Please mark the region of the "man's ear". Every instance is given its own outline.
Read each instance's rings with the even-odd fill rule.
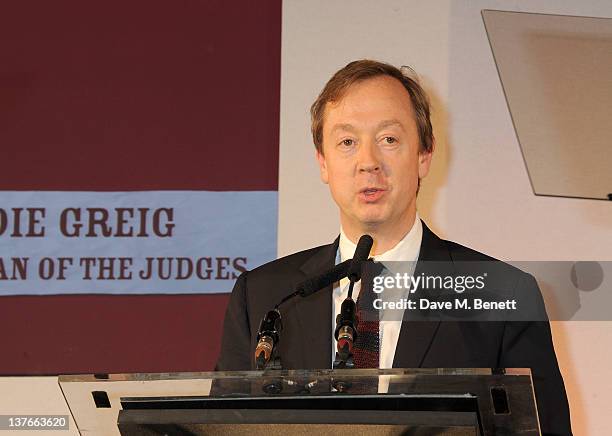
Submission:
[[[420,151],[418,158],[418,167],[419,179],[422,179],[427,176],[431,164],[433,152],[435,147],[435,141],[432,146],[430,151]]]
[[[328,173],[325,158],[322,153],[318,150],[316,152],[316,158],[318,162],[320,171],[320,177],[323,183],[327,184],[328,182]]]

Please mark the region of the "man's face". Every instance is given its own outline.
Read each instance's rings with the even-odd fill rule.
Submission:
[[[412,104],[408,92],[398,80],[387,76],[380,76],[353,84],[339,101],[327,104],[325,109],[323,131],[323,154],[317,152],[322,182],[329,184],[332,196],[340,208],[341,222],[345,231],[354,232],[370,229],[382,230],[412,223],[416,212],[416,198],[418,179],[426,176],[431,160],[431,153],[420,153],[419,138]]]

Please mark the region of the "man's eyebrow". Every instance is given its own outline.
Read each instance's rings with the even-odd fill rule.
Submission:
[[[403,129],[403,124],[399,121],[395,119],[392,119],[388,120],[384,120],[379,123],[377,127],[377,130],[383,129],[387,127],[397,126]]]
[[[396,119],[391,119],[387,120],[382,120],[377,126],[377,131],[385,128],[390,127],[396,126],[402,129],[404,128],[402,123]],[[355,131],[356,129],[352,124],[348,123],[337,123],[332,127],[331,132],[334,133],[339,130],[351,131]]]
[[[336,124],[332,127],[331,132],[334,133],[339,130],[354,131],[356,130],[354,126],[348,123],[340,123]]]

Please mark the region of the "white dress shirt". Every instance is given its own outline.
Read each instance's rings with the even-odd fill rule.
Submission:
[[[409,261],[416,262],[419,255],[423,232],[421,221],[417,213],[414,224],[411,229],[395,247],[381,254],[374,256],[374,260],[383,263],[390,261]],[[392,367],[402,322],[398,320],[381,320],[379,327],[380,348],[379,353],[379,368],[384,369]],[[334,335],[336,324],[336,316],[340,311],[341,304],[348,295],[349,280],[345,278],[336,284],[333,290],[332,319],[332,364],[335,357],[337,344]],[[345,234],[341,228],[339,247],[339,261],[344,261],[353,257],[356,246]],[[360,289],[360,281],[353,288],[353,299],[357,301]]]

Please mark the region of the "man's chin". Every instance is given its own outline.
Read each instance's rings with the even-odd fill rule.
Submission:
[[[367,208],[370,210],[363,210],[363,209],[356,211],[354,210],[344,215],[344,219],[342,220],[347,226],[349,224],[355,228],[362,228],[364,232],[367,230],[374,230],[385,224],[389,218],[388,214],[381,208]]]
[[[360,223],[366,228],[375,228],[385,223],[386,219],[386,217],[382,216],[379,214],[373,215],[375,214],[368,214],[368,215],[360,217]]]

